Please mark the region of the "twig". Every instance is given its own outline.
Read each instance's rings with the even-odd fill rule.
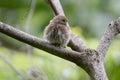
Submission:
[[[27,17],[27,19],[25,25],[25,32],[27,32],[28,34],[29,30],[30,24],[34,11],[36,3],[36,0],[31,0],[31,3],[29,13]]]

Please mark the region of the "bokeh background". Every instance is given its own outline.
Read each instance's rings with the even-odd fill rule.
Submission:
[[[38,49],[30,47],[30,46],[26,48],[26,44],[25,44],[7,36],[0,33],[0,54],[4,55],[6,59],[9,59],[14,66],[21,71],[23,75],[26,75],[29,70],[29,68],[34,67],[32,66],[39,68],[41,72],[43,72],[49,80],[88,80],[89,78],[86,72],[82,69],[78,67],[74,64],[70,62],[52,55],[48,53]],[[111,21],[119,17],[120,17],[120,0],[60,0],[63,7],[65,13],[69,21],[69,23],[73,32],[85,40],[87,45],[90,47],[88,48],[96,49],[102,36],[108,25]],[[33,1],[35,1],[34,6],[31,8],[31,0],[6,0],[0,0],[0,21],[1,21],[21,30],[38,37],[43,38],[43,33],[44,29],[52,18],[54,17],[53,12],[51,8],[45,1],[46,0],[32,0]],[[105,66],[107,74],[109,78],[109,80],[119,80],[120,78],[120,36],[118,35],[112,43],[107,53],[105,60]],[[21,80],[20,76],[7,64],[3,58],[4,57],[0,57],[0,80]]]

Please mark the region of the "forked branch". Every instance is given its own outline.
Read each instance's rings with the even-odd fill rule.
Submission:
[[[77,65],[78,65],[84,69],[90,76],[92,80],[108,80],[104,67],[104,59],[107,51],[109,47],[109,46],[114,38],[120,31],[120,19],[118,19],[114,21],[110,24],[109,25],[104,35],[103,36],[99,45],[97,48],[97,50],[88,49],[85,43],[78,37],[71,32],[71,40],[69,44],[70,47],[74,50],[80,52],[82,52],[82,57],[80,57],[82,61],[79,60]],[[53,10],[56,15],[60,14],[61,15],[65,15],[59,0],[47,0],[48,2],[51,6]]]
[[[102,38],[100,43],[97,49],[98,50],[88,49],[85,43],[79,37],[75,35],[71,32],[71,40],[69,44],[69,46],[75,51],[64,49],[66,48],[58,48],[51,45],[45,41],[41,39],[31,35],[19,30],[14,28],[11,26],[4,23],[0,22],[0,33],[6,34],[7,35],[20,41],[35,47],[50,53],[51,54],[55,55],[62,58],[70,61],[73,62],[84,69],[90,76],[92,80],[108,80],[104,67],[104,60],[103,60],[107,51],[109,47],[109,46],[114,38],[120,31],[120,18],[119,18],[110,23],[105,33]],[[64,13],[61,5],[59,0],[47,0],[49,4],[50,4],[52,8],[54,8],[53,10],[55,14],[56,15],[61,14],[59,15],[64,15]]]

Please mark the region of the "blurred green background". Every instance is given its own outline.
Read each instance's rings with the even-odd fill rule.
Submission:
[[[98,45],[101,37],[106,29],[108,24],[113,20],[119,17],[120,15],[120,0],[61,0],[62,5],[66,15],[69,21],[72,31],[85,40],[88,46],[91,48],[95,49]],[[57,57],[35,48],[31,49],[32,55],[33,56],[29,56],[28,51],[30,50],[25,47],[26,45],[14,39],[0,33],[0,53],[1,53],[5,56],[9,57],[9,58],[14,65],[25,75],[27,74],[28,69],[32,66],[38,67],[48,78],[48,80],[88,80],[89,78],[86,72],[72,63],[63,59]],[[0,21],[11,25],[23,31],[26,31],[31,34],[38,37],[43,38],[43,33],[44,29],[52,18],[53,18],[53,14],[52,10],[49,5],[44,1],[46,0],[36,0],[35,8],[33,11],[33,16],[31,13],[31,18],[29,18],[29,24],[28,30],[25,30],[28,19],[28,15],[30,14],[31,7],[30,9],[31,4],[31,0],[0,0]],[[107,53],[105,61],[105,66],[107,74],[109,78],[109,80],[120,80],[120,36],[118,35],[112,43]],[[0,80],[21,80],[20,76],[7,64],[5,63],[3,59],[0,58]]]

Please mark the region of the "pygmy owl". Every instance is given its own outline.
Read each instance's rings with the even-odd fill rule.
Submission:
[[[61,15],[58,15],[56,16],[51,20],[49,24],[45,29],[44,34],[44,38],[51,44],[58,47],[66,47],[70,39],[70,34],[69,30],[67,26],[67,21],[66,17]]]

